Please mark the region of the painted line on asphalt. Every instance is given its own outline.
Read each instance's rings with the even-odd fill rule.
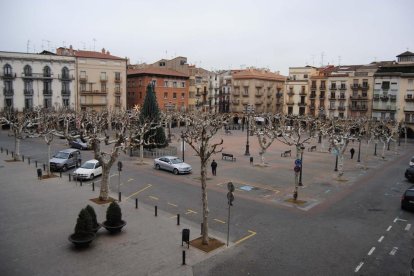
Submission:
[[[386,231],[387,231],[387,232],[391,230],[392,226],[389,226]]]
[[[397,221],[402,221],[406,222],[408,220],[401,219],[397,217],[397,218],[394,219],[394,223]]]
[[[126,196],[126,200],[127,200],[133,196],[134,196],[147,189],[153,186],[151,185],[153,184],[148,184],[147,187],[145,187],[142,189],[134,193],[127,197]]]
[[[159,200],[159,198],[154,196],[150,196],[148,197],[154,200]]]
[[[178,207],[178,205],[168,202],[167,204],[171,206]]]
[[[389,255],[393,255],[393,257],[396,253],[398,249],[398,247],[392,247],[394,248],[390,251]]]
[[[404,230],[407,231],[409,231],[411,227],[411,224],[407,224]]]
[[[126,181],[128,182],[133,181],[135,179],[131,178]]]
[[[375,247],[372,247],[370,251],[368,252],[368,256],[369,256],[375,251]]]
[[[187,209],[187,212],[184,214],[188,214],[192,213],[197,214],[197,212],[190,209]]]
[[[238,188],[235,189],[238,191],[245,192],[245,191]]]
[[[169,218],[176,218],[178,216],[176,215],[172,216]]]
[[[328,193],[332,190],[329,189],[324,192],[327,193]]]
[[[242,238],[235,242],[235,244],[238,244],[252,237],[258,233],[250,230],[247,231],[250,233],[250,234]]]
[[[113,174],[109,176],[110,178],[114,176],[118,176],[118,174]]]
[[[363,266],[364,262],[360,262],[360,264],[356,267],[355,272],[358,272],[362,266]]]
[[[218,219],[213,219],[213,220],[223,224],[227,223],[226,222]]]
[[[381,236],[378,241],[379,242],[381,243],[384,238],[384,236]]]

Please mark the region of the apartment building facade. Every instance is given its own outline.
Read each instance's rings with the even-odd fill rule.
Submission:
[[[274,73],[267,70],[256,69],[254,68],[250,68],[245,70],[232,71],[232,85],[233,87],[231,97],[231,103],[230,108],[233,113],[240,113],[245,111],[248,106],[252,107],[257,112],[272,113],[276,112],[277,108],[276,102],[281,102],[277,95],[282,95],[286,78],[278,73]]]
[[[289,75],[286,81],[285,85],[284,104],[284,113],[294,115],[303,115],[308,114],[307,107],[310,102],[309,94],[310,84],[309,86],[310,77],[316,73],[317,68],[309,66],[303,67],[289,67]]]
[[[100,52],[91,51],[75,50],[71,46],[68,48],[61,47],[57,49],[57,55],[64,56],[72,56],[76,58],[77,89],[78,93],[76,99],[76,110],[93,110],[97,111],[110,110],[124,110],[126,107],[126,77],[127,59],[114,56],[104,49]]]
[[[127,108],[130,109],[136,106],[142,106],[144,101],[148,84],[153,84],[159,108],[164,111],[181,111],[183,112],[188,110],[189,80],[189,75],[165,68],[147,67],[142,69],[134,69],[128,70],[127,79]]]
[[[76,103],[76,87],[75,58],[58,56],[50,52],[44,51],[38,54],[30,53],[4,52],[0,52],[0,92],[0,108],[11,108],[20,111],[37,107],[51,109],[68,108],[75,109]]]

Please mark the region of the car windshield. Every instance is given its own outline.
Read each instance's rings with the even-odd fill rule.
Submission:
[[[63,159],[67,159],[69,155],[69,153],[58,152],[54,157],[56,158]]]
[[[175,158],[170,160],[172,164],[176,164],[183,163],[183,161],[182,160],[178,158]]]
[[[81,167],[81,168],[88,169],[93,169],[95,167],[95,163],[89,162],[85,162]]]
[[[406,192],[406,196],[410,197],[414,197],[414,190],[407,190]]]

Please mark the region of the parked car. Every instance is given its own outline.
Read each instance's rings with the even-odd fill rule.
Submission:
[[[70,168],[75,167],[81,164],[81,152],[77,149],[66,149],[60,151],[56,154],[49,161],[50,166],[51,170],[58,171],[65,171]]]
[[[414,166],[414,156],[410,159],[409,166]]]
[[[401,199],[401,208],[405,210],[414,210],[414,185],[413,185],[405,191]]]
[[[80,149],[81,150],[85,150],[89,149],[88,143],[83,141],[82,140],[81,138],[77,138],[73,140],[69,143],[72,148]]]
[[[410,181],[414,181],[414,166],[411,166],[407,168],[405,172],[405,177]]]
[[[177,175],[178,174],[191,173],[192,169],[192,167],[188,164],[183,162],[180,158],[173,156],[162,156],[162,157],[154,159],[154,168],[159,170],[161,169],[170,171]]]
[[[102,167],[98,160],[92,159],[93,160],[89,160],[82,164],[82,166],[74,171],[73,175],[75,179],[91,179],[89,180],[95,179],[93,178],[102,174]]]

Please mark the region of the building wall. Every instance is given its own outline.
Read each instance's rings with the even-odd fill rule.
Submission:
[[[62,57],[53,55],[33,54],[6,52],[0,52],[0,108],[4,108],[7,104],[5,102],[10,103],[9,99],[12,99],[13,107],[21,112],[25,107],[36,107],[59,108],[63,106],[70,108],[75,108],[75,98],[76,94],[75,77],[75,59],[72,57]],[[12,78],[5,76],[4,68],[6,64],[10,65],[12,69]],[[50,77],[44,77],[43,71],[46,66],[50,68]],[[26,65],[30,66],[32,72],[31,76],[23,72]],[[62,68],[68,68],[68,79],[62,76]],[[50,83],[50,87],[44,92],[44,82]],[[65,88],[62,88],[62,83],[66,83]]]
[[[77,71],[79,96],[77,100],[77,104],[78,108],[83,110],[90,109],[98,111],[103,110],[122,110],[126,109],[126,60],[119,60],[92,58],[77,57]]]
[[[310,93],[309,84],[311,76],[316,73],[316,68],[308,66],[304,67],[289,67],[289,76],[286,81],[284,99],[285,106],[284,107],[284,114],[303,115],[309,113],[309,97]]]
[[[399,77],[385,76],[376,76],[375,79],[373,99],[372,112],[372,117],[378,119],[386,119],[386,118],[399,120],[396,118],[397,104],[397,96],[399,89]]]

